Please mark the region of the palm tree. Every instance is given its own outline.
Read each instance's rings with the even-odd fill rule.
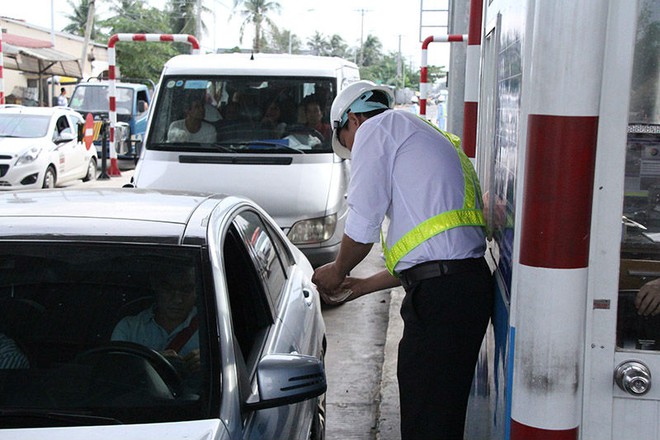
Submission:
[[[328,56],[331,50],[330,43],[324,35],[316,31],[314,35],[307,40],[307,45],[310,51],[313,55],[324,56]]]
[[[203,6],[201,0],[169,0],[168,6],[168,10],[171,17],[171,25],[174,33],[189,34],[201,38],[202,34],[207,31],[207,26],[201,19],[202,13],[208,13],[213,12],[207,7]]]
[[[77,4],[72,0],[67,0],[72,14],[66,15],[66,19],[69,20],[69,24],[63,28],[63,31],[74,35],[83,36],[85,35],[85,30],[86,26],[90,0],[78,0]],[[93,25],[91,31],[90,37],[93,41],[98,33],[98,29],[96,25]],[[95,13],[94,23],[97,22]]]
[[[250,24],[254,25],[255,35],[253,42],[253,50],[258,53],[260,49],[260,45],[262,38],[262,30],[265,23],[271,27],[275,25],[268,16],[272,12],[280,13],[281,5],[277,1],[259,0],[234,0],[234,11],[239,13],[243,19],[240,29],[240,42],[242,42],[243,37],[246,26]],[[235,10],[240,7],[242,9],[238,11]]]
[[[368,66],[376,64],[381,60],[383,56],[382,51],[382,44],[378,38],[370,34],[367,38],[362,46],[360,55],[361,61],[361,66]]]

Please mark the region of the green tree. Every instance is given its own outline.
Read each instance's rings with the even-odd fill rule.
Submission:
[[[208,28],[203,20],[198,23],[198,17],[202,17],[202,13],[208,13],[213,12],[207,7],[203,6],[201,1],[195,0],[168,0],[167,12],[170,16],[170,20],[171,28],[173,33],[193,35],[200,39],[202,35],[198,35],[198,24],[200,33],[206,32]]]
[[[327,38],[322,34],[317,31],[307,41],[307,46],[310,51],[312,55],[323,56],[328,56],[332,51],[331,45]]]
[[[337,34],[331,36],[329,41],[330,51],[329,56],[335,56],[343,58],[348,58],[350,51],[348,45],[342,37]]]
[[[143,78],[157,82],[165,62],[179,52],[175,46],[167,43],[145,42],[121,42],[116,45],[116,60],[122,77]],[[110,29],[110,34],[123,33],[173,33],[170,24],[170,15],[153,7],[148,7],[145,0],[116,0],[111,8],[113,17],[103,22],[102,27]]]
[[[238,41],[242,42],[246,26],[250,25],[254,26],[254,30],[255,34],[253,42],[253,48],[254,52],[260,52],[260,46],[262,42],[264,26],[274,27],[274,23],[268,15],[274,12],[280,13],[281,7],[279,3],[275,1],[261,0],[234,0],[234,13],[238,13],[243,19],[239,32],[240,37]]]
[[[370,34],[364,42],[361,47],[359,59],[362,66],[368,66],[376,64],[380,62],[382,58],[382,44],[378,38]]]
[[[266,37],[264,39],[264,43],[261,47],[263,52],[280,53],[289,53],[290,48],[292,53],[300,53],[301,43],[299,38],[289,30],[285,29],[281,30],[276,26],[274,25],[270,28],[270,32],[266,33]]]
[[[70,22],[61,30],[64,32],[79,36],[84,37],[87,20],[88,12],[90,8],[90,0],[78,0],[77,4],[74,0],[66,0],[72,13],[66,16],[66,19]],[[97,38],[99,33],[97,22],[97,15],[95,12],[94,17],[94,24],[91,31],[90,38],[93,40]]]

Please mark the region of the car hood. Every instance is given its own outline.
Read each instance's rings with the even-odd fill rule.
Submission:
[[[156,438],[162,440],[206,440],[210,439],[229,440],[223,424],[218,420],[202,420],[198,421],[154,424],[132,425],[92,426],[74,427],[5,429],[0,429],[0,434],[4,437],[14,440],[25,440],[39,438],[46,438],[50,440],[80,440],[93,438],[97,440],[115,440],[119,438],[123,440],[142,440],[146,438]]]
[[[293,162],[287,165],[205,164],[200,163],[190,164],[174,163],[166,161],[149,160],[149,162],[139,163],[135,175],[135,186],[139,188],[162,189],[180,189],[242,196],[253,200],[268,212],[282,228],[288,228],[297,220],[327,216],[327,207],[330,187],[333,181],[333,172],[337,172],[338,168],[327,162],[312,163],[308,162],[301,163]]]
[[[16,138],[0,137],[0,154],[6,155],[8,154],[12,155],[16,155],[21,153],[27,149],[35,145],[41,144],[45,144],[45,142],[39,138]]]

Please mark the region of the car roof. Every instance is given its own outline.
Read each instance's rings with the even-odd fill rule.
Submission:
[[[285,76],[335,77],[338,70],[344,67],[352,68],[357,70],[357,66],[353,63],[338,57],[327,57],[308,55],[270,54],[231,53],[229,54],[213,54],[179,55],[169,60],[165,65],[163,73],[168,75],[187,74],[219,74],[236,75],[251,74]]]
[[[26,114],[39,115],[50,116],[57,113],[75,113],[74,111],[66,107],[37,107],[17,105],[8,105],[4,106],[0,106],[0,113],[19,114]]]
[[[244,199],[219,195],[171,191],[161,191],[129,188],[80,189],[20,191],[0,193],[0,241],[10,239],[123,242],[186,244],[202,244],[206,239],[206,226],[211,212],[222,203],[225,209],[238,203]]]
[[[136,89],[148,89],[147,85],[139,83],[128,83],[116,81],[114,86],[118,87]],[[83,82],[76,84],[76,87],[82,86],[87,87],[109,87],[109,82],[104,80],[103,81],[89,82]]]

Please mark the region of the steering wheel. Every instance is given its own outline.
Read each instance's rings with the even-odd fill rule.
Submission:
[[[174,396],[178,395],[182,387],[182,379],[177,370],[167,358],[155,350],[140,344],[124,341],[112,341],[100,346],[89,349],[80,354],[76,358],[79,362],[96,355],[117,354],[121,354],[140,358],[147,361],[156,371],[165,383]]]

